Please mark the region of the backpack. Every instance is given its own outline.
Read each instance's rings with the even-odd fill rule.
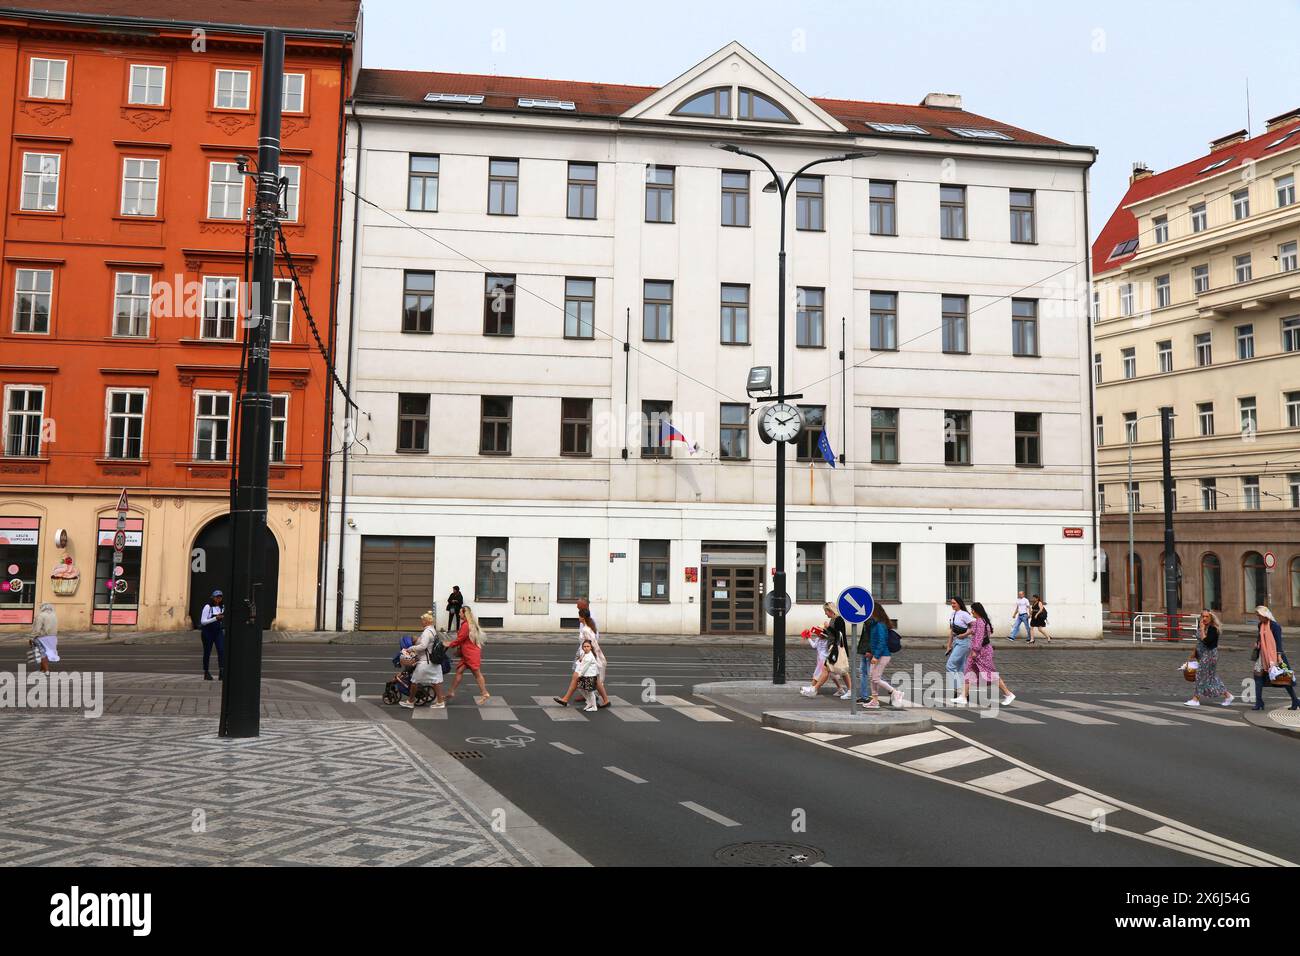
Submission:
[[[901,637],[895,629],[889,628],[887,632],[887,647],[892,655],[901,651],[902,645]]]
[[[429,649],[428,655],[429,663],[435,665],[443,665],[446,660],[446,648],[441,640],[435,639]]]

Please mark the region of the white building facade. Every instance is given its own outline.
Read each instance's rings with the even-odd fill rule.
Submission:
[[[805,434],[787,453],[787,555],[794,632],[822,620],[820,604],[853,582],[870,587],[907,634],[943,633],[950,593],[985,602],[996,623],[1007,621],[1019,585],[1047,599],[1053,634],[1099,634],[1087,279],[1086,174],[1095,154],[962,111],[959,98],[933,95],[917,108],[808,98],[738,44],[730,45],[660,89],[497,77],[363,71],[348,130],[338,364],[361,411],[337,420],[326,574],[327,623],[344,628],[409,629],[456,584],[482,620],[513,632],[573,627],[575,597],[589,596],[603,630],[627,633],[756,634],[771,626],[760,605],[774,564],[775,447],[762,443],[745,385],[751,366],[776,365],[778,202],[760,163],[716,148],[721,141],[760,152],[785,176],[815,159],[864,149],[877,155],[817,166],[791,190],[787,210],[787,390],[804,394]],[[823,429],[836,458],[833,469],[816,443]]]

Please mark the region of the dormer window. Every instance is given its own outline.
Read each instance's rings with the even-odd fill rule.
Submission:
[[[784,107],[759,92],[741,87],[739,91],[739,119],[753,121],[795,123],[795,119]]]
[[[731,87],[718,87],[695,95],[683,102],[673,111],[673,115],[694,117],[731,118]]]

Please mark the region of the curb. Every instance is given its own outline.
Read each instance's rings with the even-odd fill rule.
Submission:
[[[876,737],[885,737],[905,735],[932,729],[933,721],[927,714],[885,710],[866,712],[860,712],[856,715],[823,711],[775,710],[763,712],[762,725],[791,731],[851,734]]]
[[[1242,716],[1251,725],[1270,732],[1293,738],[1300,737],[1300,712],[1296,712],[1298,717],[1291,726],[1274,718],[1273,714],[1290,713],[1289,704],[1285,706],[1258,711],[1247,709]]]

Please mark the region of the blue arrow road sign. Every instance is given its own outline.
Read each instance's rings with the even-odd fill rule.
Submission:
[[[842,591],[839,596],[837,602],[838,609],[844,620],[852,624],[862,623],[870,617],[874,608],[874,601],[869,591],[865,588],[857,586],[850,586]]]

